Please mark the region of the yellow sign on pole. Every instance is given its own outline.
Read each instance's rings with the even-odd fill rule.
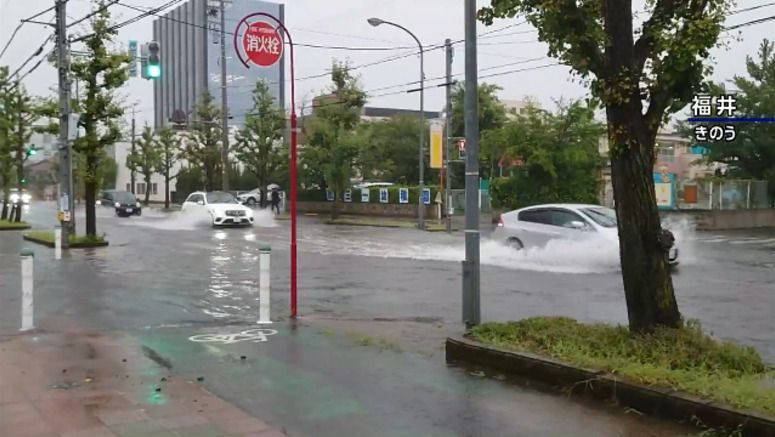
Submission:
[[[443,166],[443,133],[444,125],[439,122],[432,122],[430,125],[430,167],[436,169],[441,169]]]

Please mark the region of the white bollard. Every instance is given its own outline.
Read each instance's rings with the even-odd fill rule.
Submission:
[[[55,259],[60,261],[62,254],[62,230],[61,225],[57,225],[54,232],[55,236]]]
[[[271,324],[272,322],[270,316],[271,301],[270,292],[270,265],[271,247],[267,246],[262,246],[259,250],[259,324]]]
[[[21,326],[20,331],[28,331],[34,329],[33,314],[33,273],[34,255],[32,251],[22,251],[21,255],[22,293]]]

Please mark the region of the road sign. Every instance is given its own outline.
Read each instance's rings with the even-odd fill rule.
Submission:
[[[386,188],[380,188],[379,193],[379,199],[380,203],[389,203],[389,190]]]
[[[138,73],[137,66],[137,56],[138,44],[136,40],[130,40],[128,43],[128,54],[129,58],[128,73],[129,77],[137,77]]]
[[[348,202],[346,203],[352,202],[352,194],[351,190],[346,190],[344,193],[344,202]]]
[[[443,133],[444,125],[440,122],[432,122],[430,126],[430,167],[433,168],[438,169],[442,168],[443,156],[442,148],[443,142]]]
[[[430,189],[426,188],[425,187],[422,191],[422,203],[426,205],[430,205],[431,203],[431,193]]]
[[[370,201],[370,191],[371,190],[363,188],[365,189],[361,189],[361,203],[369,203]]]
[[[283,53],[283,41],[277,29],[268,22],[258,21],[251,24],[243,34],[242,43],[242,48],[249,61],[258,66],[263,67],[268,67],[273,65],[279,61]]]
[[[409,202],[409,192],[407,188],[400,188],[399,191],[399,203],[404,204],[410,203]]]

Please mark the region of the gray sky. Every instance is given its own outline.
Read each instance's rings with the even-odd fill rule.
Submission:
[[[400,30],[386,26],[374,28],[366,23],[366,19],[373,16],[400,23],[417,34],[424,45],[441,44],[446,37],[455,40],[463,38],[463,0],[286,0],[286,22],[292,33],[295,42],[321,45],[397,47],[414,46],[414,42]],[[480,76],[545,65],[555,61],[548,58],[517,64],[513,63],[546,56],[546,46],[536,41],[536,34],[529,25],[512,26],[522,20],[498,20],[491,28],[480,25],[479,33],[489,32],[509,25],[513,27],[480,38],[479,55]],[[550,107],[553,100],[583,97],[588,91],[571,81],[569,70],[564,65],[506,74],[481,80],[502,86],[501,99],[520,99],[527,95]],[[724,34],[739,37],[739,41],[728,37],[729,49],[713,51],[717,62],[714,79],[718,81],[729,79],[736,74],[745,74],[745,56],[755,54],[763,38],[775,39],[775,22],[771,21]],[[354,66],[406,53],[407,49],[383,51],[348,51],[298,47],[296,55],[296,75],[300,77],[323,73],[330,67],[332,58],[349,59]],[[416,56],[357,70],[365,90],[404,84],[419,79],[419,62]],[[0,0],[0,48],[4,46],[20,19],[52,6],[55,0]],[[45,40],[50,31],[43,25],[27,24],[21,30],[0,62],[14,70]],[[127,104],[138,100],[138,119],[151,121],[153,112],[152,84],[136,77],[126,86]],[[369,105],[417,109],[419,95],[399,92],[417,86],[401,86],[375,91],[371,94],[398,92],[397,94],[369,99]],[[37,94],[46,94],[56,83],[56,72],[50,65],[45,64],[26,78],[25,83],[30,91]],[[131,39],[146,41],[150,39],[152,19],[148,18],[121,29],[118,41],[122,44]],[[297,81],[297,101],[318,94],[329,85],[329,77]],[[434,50],[427,53],[425,62],[426,78],[431,79],[444,75],[444,50]],[[442,80],[429,80],[426,95],[426,110],[438,110],[443,106],[444,90],[435,86]],[[775,14],[775,4],[767,7],[729,17],[727,22],[731,25]],[[68,13],[72,21],[90,11],[90,0],[69,0]],[[453,73],[462,73],[464,66],[463,46],[459,43],[456,47]],[[128,19],[140,13],[118,5],[110,7],[116,18]],[[736,10],[773,2],[769,0],[738,0]],[[160,0],[122,0],[123,3],[144,7],[159,5]],[[53,11],[40,17],[43,22],[53,19]],[[479,0],[479,6],[487,5],[489,1]]]

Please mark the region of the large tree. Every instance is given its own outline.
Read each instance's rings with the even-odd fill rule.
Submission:
[[[482,138],[482,148],[501,152],[505,162],[515,164],[517,168],[509,168],[509,175],[496,179],[490,189],[494,207],[505,209],[515,209],[536,204],[563,202],[596,203],[598,190],[598,171],[602,163],[598,148],[599,139],[604,131],[603,125],[595,120],[594,108],[577,101],[566,104],[559,104],[556,113],[532,108],[516,116],[502,128],[485,132]]]
[[[85,55],[74,58],[71,67],[73,75],[82,85],[82,97],[75,101],[74,112],[79,114],[79,126],[85,132],[73,142],[73,148],[77,154],[81,155],[84,167],[82,172],[83,178],[86,215],[86,235],[96,237],[96,195],[99,188],[100,170],[100,161],[105,156],[104,149],[120,140],[122,136],[120,125],[120,120],[124,113],[117,91],[128,81],[127,68],[128,56],[111,48],[114,39],[118,32],[111,24],[110,11],[104,0],[93,2],[95,13],[90,22],[90,33],[83,38]]]
[[[221,110],[216,106],[213,96],[206,88],[202,93],[200,100],[195,109],[195,116],[190,126],[183,150],[183,156],[190,165],[201,168],[204,179],[203,183],[206,190],[211,191],[219,188],[222,176],[221,171],[222,167],[221,152],[222,129],[220,124],[221,118]]]
[[[417,153],[420,132],[416,116],[397,115],[387,119],[364,123],[359,126],[363,140],[360,145],[358,164],[363,180],[387,181],[405,184],[417,184],[419,180],[419,159]],[[429,163],[426,159],[426,174],[430,173]]]
[[[287,160],[288,156],[282,155],[283,149],[282,145],[283,135],[286,128],[286,119],[283,110],[277,106],[268,86],[264,81],[258,81],[253,91],[253,108],[246,114],[244,127],[237,134],[236,156],[256,178],[261,192],[262,206],[264,198],[264,191],[268,185],[270,176],[276,172],[283,160]]]
[[[337,196],[332,204],[332,217],[336,218],[338,213],[337,205],[352,176],[360,142],[355,130],[360,120],[360,112],[365,102],[365,94],[356,77],[352,76],[350,70],[346,64],[334,62],[331,75],[333,84],[330,89],[330,93],[315,109],[309,127],[308,143],[309,147],[303,154],[305,165],[316,166],[322,170],[327,188]]]
[[[148,204],[151,191],[151,180],[154,173],[161,170],[162,165],[161,148],[152,128],[146,125],[140,137],[137,142],[137,147],[126,157],[126,166],[132,171],[140,172],[143,175],[145,184],[145,195],[143,203]]]
[[[729,176],[759,179],[768,181],[770,206],[775,204],[775,123],[748,123],[738,125],[734,142],[712,142],[706,145],[711,150],[708,159],[712,162],[722,162],[730,166]],[[734,77],[734,83],[739,92],[736,97],[737,109],[735,115],[743,117],[771,117],[775,112],[775,43],[765,39],[761,44],[758,54],[758,60],[748,56],[746,63],[748,77],[738,76]]]
[[[178,162],[181,151],[181,139],[173,129],[169,128],[163,128],[158,133],[158,141],[160,158],[159,163],[160,164],[159,171],[163,174],[165,181],[165,209],[169,209],[170,205],[170,182],[177,178],[178,174],[172,175],[172,170]]]
[[[657,132],[667,116],[685,106],[702,87],[702,82],[710,67],[706,61],[712,48],[716,45],[730,0],[655,0],[646,3],[649,11],[638,17],[644,21],[638,30],[634,25],[632,0],[491,0],[491,5],[478,11],[480,20],[490,26],[496,18],[511,18],[522,14],[538,31],[538,38],[549,45],[549,55],[560,59],[588,82],[593,95],[601,100],[606,112],[615,203],[618,220],[622,274],[631,331],[649,331],[658,326],[679,327],[681,321],[667,259],[668,251],[673,242],[673,235],[662,229],[656,202],[653,179],[654,149]]]

